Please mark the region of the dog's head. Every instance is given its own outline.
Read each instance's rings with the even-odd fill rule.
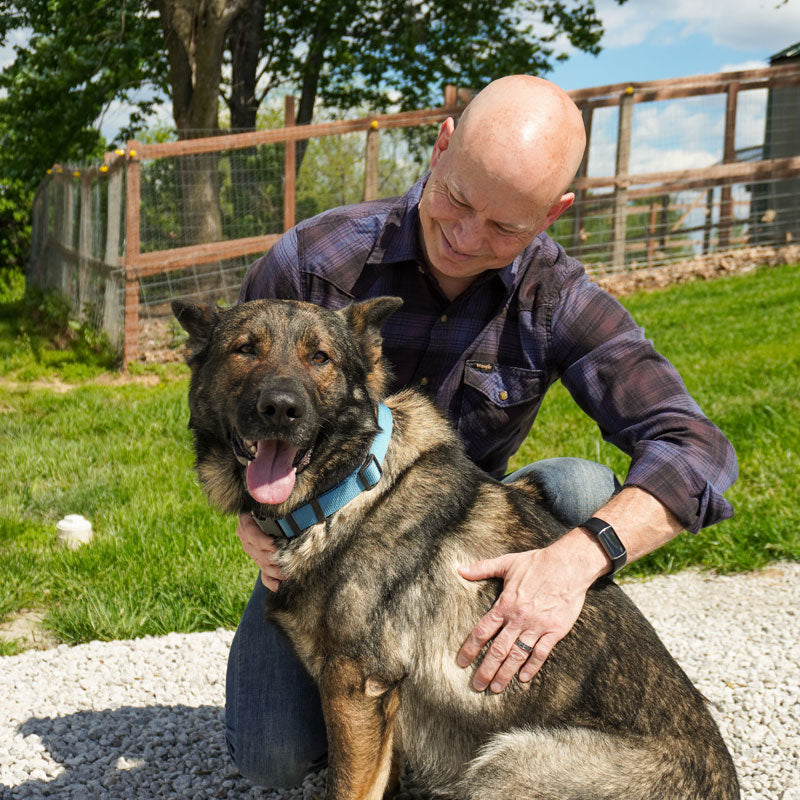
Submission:
[[[189,335],[187,361],[192,371],[189,395],[190,423],[194,436],[199,478],[212,502],[225,512],[259,511],[273,517],[283,516],[341,480],[364,460],[377,429],[376,408],[385,391],[388,373],[381,351],[380,327],[385,319],[403,304],[398,298],[384,297],[351,305],[337,312],[299,301],[257,300],[225,309],[174,300],[173,313]]]

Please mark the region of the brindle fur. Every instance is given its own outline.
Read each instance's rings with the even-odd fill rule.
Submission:
[[[378,800],[393,793],[403,759],[411,766],[416,780],[436,795],[463,800],[611,800],[729,800],[740,796],[732,760],[704,701],[635,606],[613,582],[602,579],[590,589],[578,620],[530,684],[515,680],[499,695],[470,688],[474,669],[459,669],[454,657],[475,623],[493,605],[500,581],[468,582],[457,575],[456,565],[547,545],[565,532],[543,507],[537,487],[524,479],[508,486],[491,479],[470,462],[452,429],[425,396],[409,390],[383,399],[386,371],[380,352],[379,325],[401,302],[383,297],[336,312],[297,302],[260,300],[223,310],[175,302],[174,313],[189,333],[190,405],[199,476],[213,503],[225,511],[280,517],[334,485],[363,462],[376,428],[376,404],[382,398],[393,412],[394,429],[379,484],[300,537],[278,540],[280,565],[287,578],[269,599],[267,613],[290,637],[299,656],[320,687],[329,741],[328,800]],[[260,508],[245,490],[244,471],[231,452],[231,430],[260,439],[280,435],[254,412],[260,391],[288,380],[308,403],[307,430],[291,433],[296,443],[315,442],[310,465],[298,474],[294,492],[282,506]],[[316,366],[308,358],[317,349],[330,354],[330,362]]]

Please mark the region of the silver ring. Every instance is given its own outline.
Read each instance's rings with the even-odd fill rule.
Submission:
[[[515,645],[527,653],[532,653],[533,647],[526,644],[519,639],[516,639]]]

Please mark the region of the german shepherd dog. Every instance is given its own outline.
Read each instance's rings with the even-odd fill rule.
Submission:
[[[174,301],[172,310],[189,335],[187,360],[191,368],[189,403],[199,479],[213,504],[225,512],[250,512],[259,520],[273,520],[284,580],[268,600],[266,614],[284,630],[320,690],[329,744],[328,800],[380,800],[395,794],[403,761],[411,768],[416,783],[435,796],[465,800],[731,800],[740,796],[733,762],[703,699],[633,603],[609,578],[590,587],[579,619],[529,683],[514,679],[501,694],[471,689],[473,670],[458,668],[455,655],[479,618],[493,605],[502,587],[499,580],[468,582],[456,573],[460,564],[548,545],[566,531],[544,508],[538,488],[525,478],[507,485],[490,478],[468,459],[456,434],[428,399],[412,389],[385,398],[387,368],[381,351],[380,324],[403,303],[386,296],[333,311],[297,301],[259,300],[224,309]],[[382,401],[391,410],[392,426],[379,480],[329,516],[318,512],[309,528],[287,537],[275,522],[316,499],[363,466],[379,429],[377,409]]]

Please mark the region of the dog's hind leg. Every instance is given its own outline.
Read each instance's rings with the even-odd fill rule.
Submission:
[[[687,747],[667,738],[623,737],[589,729],[564,727],[558,729],[516,730],[494,736],[469,765],[459,788],[459,796],[467,800],[711,800],[737,800],[739,793],[735,773],[721,765],[717,772],[707,770],[687,755]]]
[[[381,800],[393,792],[398,778],[397,763],[393,757],[393,733],[395,717],[399,704],[399,688],[376,675],[365,676],[356,661],[341,658],[333,660],[325,666],[320,683],[320,690],[328,737],[328,800]]]

